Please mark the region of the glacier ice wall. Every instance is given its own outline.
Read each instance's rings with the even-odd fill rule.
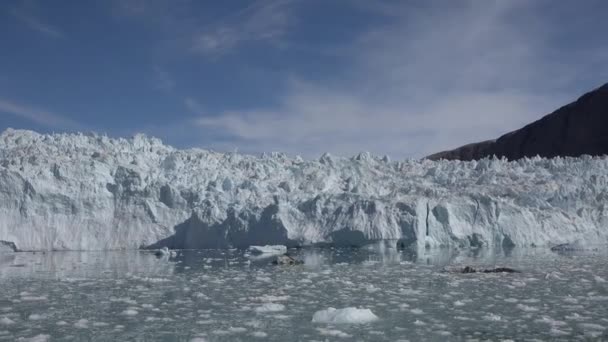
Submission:
[[[309,161],[274,153],[257,157],[232,153],[218,153],[201,149],[179,150],[162,144],[160,140],[139,135],[131,139],[113,139],[103,136],[75,134],[40,135],[34,132],[9,129],[0,135],[0,244],[24,250],[82,250],[127,249],[146,247],[193,248],[222,248],[269,244],[302,245],[321,243],[341,245],[359,245],[378,240],[393,240],[400,245],[413,247],[549,245],[573,242],[603,244],[608,243],[608,159],[587,157],[546,159],[536,158],[511,162],[495,159],[468,162],[452,161],[393,161],[364,153],[351,158],[337,158],[326,154],[317,160]]]

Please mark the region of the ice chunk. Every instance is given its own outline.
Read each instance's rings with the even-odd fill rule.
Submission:
[[[353,336],[346,333],[336,329],[317,328],[317,332],[318,331],[320,335],[327,336],[337,337],[344,338],[350,338]]]
[[[260,313],[273,312],[277,312],[285,310],[285,305],[281,304],[273,303],[266,303],[256,308],[255,307],[255,312]]]
[[[265,295],[262,295],[264,296],[250,298],[253,300],[255,300],[263,302],[270,302],[281,301],[285,301],[289,300],[290,296],[284,295],[286,296]]]
[[[0,319],[0,324],[5,325],[10,325],[15,324],[15,322],[9,318],[7,317],[3,317],[1,318]]]
[[[86,319],[79,319],[78,321],[74,323],[74,327],[81,329],[88,329],[88,325],[89,321]]]
[[[351,307],[340,309],[336,309],[331,307],[327,309],[315,312],[312,319],[312,323],[318,323],[341,324],[349,323],[356,324],[373,322],[379,319],[370,309],[362,309]]]
[[[42,334],[40,334],[30,338],[21,338],[17,339],[17,341],[32,342],[45,342],[50,341],[50,335]]]
[[[283,304],[273,303],[265,303],[255,309],[255,312],[259,313],[263,313],[276,312],[282,311],[286,308]]]
[[[502,319],[501,316],[491,313],[489,313],[483,317],[484,320],[491,321],[500,321]]]
[[[283,245],[266,245],[264,246],[250,246],[248,250],[254,255],[269,254],[277,255],[275,254],[285,254],[287,251],[287,247]]]
[[[122,314],[128,316],[133,316],[138,315],[138,311],[134,309],[129,308],[129,309],[123,311]]]

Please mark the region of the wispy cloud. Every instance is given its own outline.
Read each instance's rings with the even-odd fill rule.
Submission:
[[[138,18],[158,31],[160,39],[159,43],[169,46],[171,51],[186,55],[195,54],[211,58],[217,57],[234,50],[247,43],[278,43],[288,31],[294,18],[294,4],[301,0],[256,0],[244,2],[249,5],[239,7],[229,12],[221,13],[222,7],[218,5],[220,13],[207,12],[206,8],[214,9],[214,5],[194,2],[187,0],[115,0],[113,8],[115,14],[121,17]]]
[[[191,47],[192,51],[208,56],[215,56],[223,54],[235,48],[241,44],[249,42],[275,42],[285,35],[292,19],[292,5],[295,0],[272,0],[262,1],[258,0],[246,7],[219,18],[200,30],[193,38]]]
[[[585,67],[587,61],[608,63],[608,56],[591,47],[582,55],[575,56],[572,52],[562,51],[558,58],[546,55],[560,46],[555,45],[556,23],[546,18],[539,3],[520,0],[508,1],[476,1],[472,0],[446,3],[426,2],[417,7],[393,2],[380,13],[384,18],[382,23],[341,47],[341,58],[350,71],[347,78],[311,81],[302,75],[285,91],[279,106],[229,111],[213,117],[201,117],[197,122],[202,129],[218,131],[231,140],[225,149],[240,145],[252,151],[277,150],[314,156],[326,151],[338,154],[352,154],[360,151],[417,157],[470,142],[492,138],[538,118],[579,95],[570,93],[573,80],[597,72]]]
[[[209,131],[222,132],[230,141],[213,147],[228,150],[238,145],[245,152],[282,151],[313,157],[327,151],[339,155],[350,155],[362,151],[370,151],[377,154],[390,154],[397,157],[412,156],[421,156],[443,148],[468,141],[485,140],[522,125],[538,114],[542,113],[555,104],[541,97],[523,95],[518,93],[485,91],[447,94],[434,99],[427,104],[389,103],[377,102],[334,90],[325,93],[314,85],[293,86],[278,109],[224,112],[213,117],[201,117],[195,122],[202,128]]]
[[[198,101],[195,99],[191,97],[186,97],[183,101],[184,104],[187,109],[191,112],[198,115],[204,115],[206,112],[203,105]]]
[[[306,31],[322,32],[326,28],[300,19],[298,10],[306,6],[315,6],[321,17],[326,1],[271,0],[251,2],[249,6],[216,18],[207,18],[200,7],[197,12],[186,0],[179,6],[168,0],[129,0],[124,10],[131,14],[147,18],[157,28],[169,53],[192,57],[192,51],[201,63],[232,53],[236,60],[246,60],[245,47],[258,46],[300,48],[311,58],[310,65],[302,67],[302,60],[283,60],[284,64],[294,66],[287,71],[277,71],[275,79],[283,77],[281,87],[267,97],[256,98],[257,107],[224,106],[230,110],[212,112],[190,92],[191,97],[175,93],[189,112],[199,116],[194,122],[198,130],[192,128],[193,120],[176,125],[180,138],[189,133],[192,141],[200,139],[200,131],[205,131],[205,146],[217,149],[257,152],[275,150],[314,156],[326,151],[343,155],[365,151],[402,157],[418,157],[471,142],[493,138],[536,119],[608,79],[607,37],[589,32],[603,32],[608,26],[602,16],[569,21],[569,25],[563,25],[562,17],[572,11],[573,3],[557,3],[546,0],[374,1],[355,0],[341,3],[350,10],[363,12],[357,20],[361,18],[365,25],[351,29],[340,27],[339,42],[329,34],[327,39],[311,39]],[[330,56],[338,71],[312,76],[297,72],[316,66],[315,53],[320,57]],[[163,69],[155,69],[159,89],[174,89],[173,79]],[[586,13],[593,12],[594,5],[603,4],[602,0],[592,0],[574,7]],[[254,84],[264,89],[268,78],[264,73]],[[344,23],[337,18],[333,24],[339,26]]]
[[[39,17],[34,14],[32,9],[31,9],[24,6],[20,7],[11,9],[11,14],[16,18],[26,25],[30,29],[36,31],[45,35],[52,38],[59,39],[63,39],[67,37],[64,32],[58,28],[42,21]]]
[[[116,8],[115,9],[121,13],[129,15],[141,15],[147,12],[150,7],[150,1],[144,0],[120,0],[115,3]]]
[[[47,127],[64,129],[83,130],[84,126],[64,116],[60,115],[44,110],[20,104],[4,99],[0,99],[0,113],[2,113],[16,116]]]
[[[171,74],[162,68],[158,66],[154,66],[153,69],[155,80],[155,87],[160,90],[165,91],[172,91],[175,87],[175,82]]]

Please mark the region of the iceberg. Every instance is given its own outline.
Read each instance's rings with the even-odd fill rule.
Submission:
[[[0,134],[0,240],[5,249],[22,250],[77,250],[229,248],[245,248],[255,245],[283,245],[289,247],[312,245],[360,246],[380,241],[399,248],[553,246],[575,242],[584,245],[608,243],[608,157],[528,158],[510,162],[504,159],[486,159],[475,161],[390,160],[365,153],[349,158],[324,155],[317,160],[307,160],[278,153],[266,154],[261,157],[196,149],[181,150],[163,144],[160,140],[142,135],[127,139],[88,134],[40,134],[30,131],[9,129]]]

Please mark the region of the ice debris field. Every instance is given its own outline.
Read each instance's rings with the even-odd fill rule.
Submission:
[[[41,135],[34,132],[8,129],[0,135],[0,248],[7,250],[103,250],[167,247],[171,249],[248,247],[252,245],[284,245],[289,247],[322,244],[357,246],[383,239],[397,246],[417,248],[500,246],[551,246],[563,243],[604,244],[608,243],[608,159],[604,157],[559,158],[553,159],[532,158],[511,162],[495,159],[468,162],[415,160],[396,161],[363,153],[351,158],[340,158],[325,154],[317,160],[306,160],[277,153],[257,157],[232,153],[219,153],[200,149],[180,150],[164,145],[160,140],[139,135],[131,139],[112,139],[105,136],[74,134]]]
[[[247,258],[242,250],[180,250],[177,255],[158,258],[148,251],[54,252],[1,253],[0,261],[0,341],[48,341],[308,341],[507,341],[602,341],[608,338],[608,271],[606,251],[590,252],[556,253],[541,248],[514,248],[507,254],[492,249],[463,250],[431,249],[416,255],[397,250],[371,251],[365,248],[305,248],[292,251],[296,257],[306,261],[303,265],[280,267]],[[472,265],[476,267],[505,264],[517,267],[522,273],[469,274],[441,272],[445,265]]]

